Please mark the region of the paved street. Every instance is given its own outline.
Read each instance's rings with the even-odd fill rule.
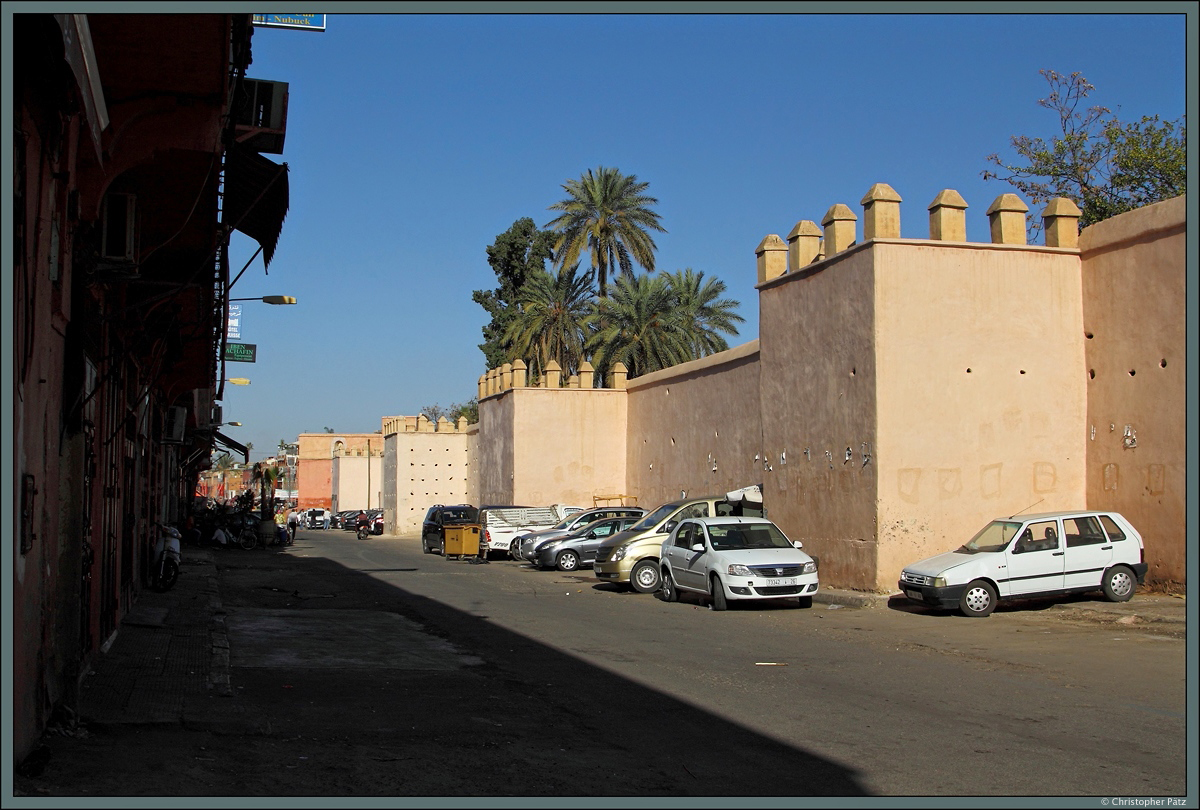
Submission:
[[[349,532],[304,530],[289,549],[185,550],[184,572],[174,592],[146,595],[85,689],[83,732],[47,738],[54,755],[41,776],[17,782],[28,795],[615,796],[1180,795],[1186,791],[1183,600],[1141,595],[1117,610],[1091,598],[1020,605],[979,620],[902,605],[856,608],[820,600],[812,607],[756,605],[716,613],[694,598],[673,605],[600,583],[589,575],[539,571],[508,560],[483,565],[421,554],[418,540],[382,536],[359,541]],[[148,763],[179,767],[167,780]]]

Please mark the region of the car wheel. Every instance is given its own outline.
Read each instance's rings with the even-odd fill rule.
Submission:
[[[996,590],[988,583],[982,580],[975,580],[968,584],[962,595],[960,602],[960,612],[966,617],[985,617],[991,614],[995,608],[997,600]]]
[[[645,560],[636,564],[631,571],[630,582],[635,591],[642,593],[652,593],[660,589],[661,580],[656,561],[652,560]]]
[[[661,572],[661,578],[662,582],[660,590],[660,596],[663,601],[670,603],[678,601],[679,595],[669,570],[665,569]]]
[[[579,557],[575,552],[567,550],[560,553],[557,557],[555,563],[557,568],[561,571],[568,572],[577,570],[579,566]]]
[[[1106,571],[1102,581],[1103,594],[1106,600],[1112,602],[1124,602],[1130,600],[1136,589],[1136,579],[1132,571],[1125,566],[1119,565],[1111,568]]]
[[[726,595],[722,584],[718,576],[713,575],[710,580],[710,586],[711,606],[714,611],[725,611],[728,606]]]
[[[424,554],[431,554],[432,551],[429,545],[427,537],[422,536],[422,550]]]
[[[811,608],[813,604],[813,597],[809,595],[798,597],[798,603],[801,608]]]

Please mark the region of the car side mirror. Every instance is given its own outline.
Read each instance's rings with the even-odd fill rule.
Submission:
[[[678,525],[678,521],[672,520],[663,525],[660,530],[660,533],[669,533]]]
[[[802,542],[798,541],[792,541],[792,544],[794,548],[798,549],[802,549],[804,547],[803,546]]]
[[[703,543],[696,543],[691,546],[691,551],[700,552],[704,552],[704,547]]]

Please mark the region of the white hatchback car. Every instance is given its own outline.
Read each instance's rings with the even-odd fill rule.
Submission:
[[[802,606],[810,606],[818,587],[817,560],[802,551],[800,542],[790,541],[774,523],[764,518],[742,517],[688,518],[680,522],[662,544],[660,555],[661,577],[660,596],[666,602],[677,601],[681,590],[707,595],[714,610],[726,610],[729,600],[751,600],[797,598]]]
[[[1108,601],[1127,601],[1143,581],[1147,570],[1142,537],[1123,516],[1113,511],[1083,511],[1043,513],[993,520],[960,548],[913,563],[903,568],[898,585],[908,599],[935,607],[959,610],[968,617],[989,616],[999,601],[1101,590]]]

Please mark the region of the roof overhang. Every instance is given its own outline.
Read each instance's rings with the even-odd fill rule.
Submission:
[[[248,449],[243,445],[218,431],[214,430],[212,433],[213,438],[216,443],[243,456],[243,461],[248,464]]]

